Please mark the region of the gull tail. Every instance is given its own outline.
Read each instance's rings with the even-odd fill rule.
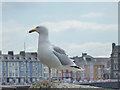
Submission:
[[[76,71],[83,71],[84,69],[80,67],[76,66],[70,66],[71,68],[72,69]]]
[[[81,70],[83,68],[76,66],[69,66],[79,70],[80,69]]]
[[[64,69],[65,69],[73,71],[83,71],[84,69],[80,67],[76,66],[65,66],[65,65],[59,68]]]

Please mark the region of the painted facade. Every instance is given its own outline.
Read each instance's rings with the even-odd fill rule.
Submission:
[[[107,64],[109,60],[110,62],[110,58],[95,58],[91,56],[86,54],[87,53],[83,53],[81,57],[77,57],[79,56],[71,58],[72,59],[74,59],[76,64],[84,69],[84,71],[80,72],[76,72],[76,79],[77,81],[84,80],[100,80],[104,79],[104,75],[105,73],[104,72],[107,67]]]
[[[13,54],[13,52],[8,52],[8,54],[3,54],[1,55],[2,65],[2,83],[5,84],[7,83],[12,84],[18,84],[31,83],[35,81],[39,81],[42,77],[42,65],[40,61],[36,58],[37,54],[38,53],[30,53],[20,52],[20,54],[16,55]]]
[[[1,54],[0,57],[0,67],[1,65],[0,73],[1,71],[0,76],[1,84],[23,84],[30,83],[28,84],[38,81],[43,80],[47,80],[49,77],[49,71],[48,67],[47,67],[40,62],[37,57],[37,53],[35,52],[27,52],[21,51],[20,54],[13,55],[15,54],[11,51],[9,51],[8,54]],[[83,71],[77,71],[77,72],[66,70],[59,70],[59,79],[62,80],[70,79],[72,81],[78,80],[76,81],[85,80],[101,80],[105,78],[106,70],[111,66],[107,63],[110,62],[110,58],[99,58],[93,57],[89,55],[86,54],[88,53],[83,53],[81,57],[75,56],[77,57],[73,57],[70,59],[74,59],[75,62],[78,66],[83,68],[85,70]],[[52,70],[51,68],[51,76],[52,80],[57,79],[57,70],[53,68]]]
[[[43,80],[47,80],[49,76],[49,71],[48,67],[47,67],[40,62],[37,57],[37,53],[35,52],[27,52],[21,51],[20,54],[18,54],[14,55],[13,51],[9,51],[8,54],[2,54],[1,52],[0,57],[0,80],[1,80],[0,84],[28,84],[38,81]],[[52,68],[54,69],[51,69],[51,78],[57,79],[57,74],[56,69]],[[61,71],[59,71],[59,75],[58,73],[60,80],[61,78]]]

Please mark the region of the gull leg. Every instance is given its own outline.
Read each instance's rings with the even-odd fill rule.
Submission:
[[[49,66],[49,81],[51,81],[51,68]]]
[[[57,81],[59,81],[58,69],[57,72]]]
[[[59,82],[59,78],[58,71],[57,69],[57,80],[53,82]]]

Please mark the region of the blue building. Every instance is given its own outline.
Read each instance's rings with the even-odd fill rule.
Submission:
[[[14,52],[12,51],[8,51],[8,54],[2,54],[1,50],[0,53],[0,84],[11,84],[9,85],[18,84],[28,84],[39,81],[43,80],[47,80],[49,76],[49,71],[48,67],[47,67],[40,62],[37,57],[37,53],[35,52],[26,52],[22,51],[18,54],[14,54]],[[55,70],[54,67],[51,71],[51,78],[57,78],[56,68]],[[61,71],[59,71],[59,78],[61,78]]]
[[[43,68],[42,70],[43,66],[42,63],[38,60],[37,55],[37,53],[35,52],[26,52],[26,53],[23,51],[20,52],[20,54],[16,54],[15,56],[13,51],[9,51],[8,54],[2,54],[0,50],[0,65],[1,63],[0,67],[1,65],[0,69],[1,67],[0,72],[1,72],[0,75],[0,79],[3,85],[4,84],[20,84],[31,83],[37,81],[39,81],[43,79]]]

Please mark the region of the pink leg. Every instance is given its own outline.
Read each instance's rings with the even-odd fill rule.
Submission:
[[[49,68],[49,81],[51,81],[51,68]]]
[[[58,71],[57,69],[57,80],[53,82],[59,82],[59,78]]]

